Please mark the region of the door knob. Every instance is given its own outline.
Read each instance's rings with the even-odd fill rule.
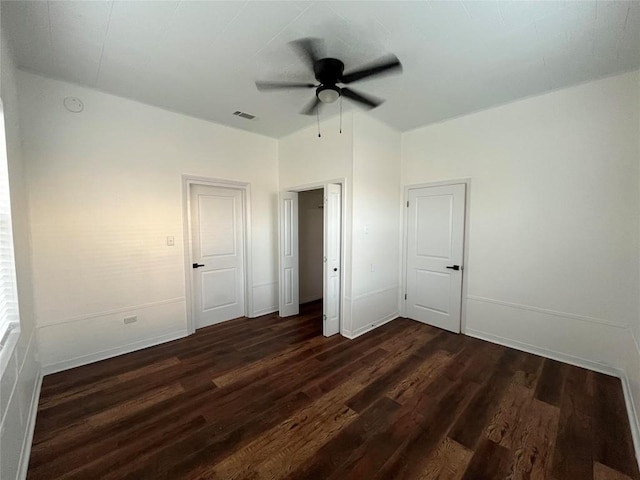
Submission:
[[[197,268],[205,266],[204,264],[193,263],[193,265],[192,265],[194,269]]]
[[[333,271],[336,272],[339,270],[337,268],[333,268]]]
[[[454,265],[452,266],[446,266],[447,269],[458,270],[460,270],[460,266],[458,265]]]

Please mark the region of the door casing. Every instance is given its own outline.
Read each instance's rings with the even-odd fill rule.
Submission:
[[[245,316],[250,317],[253,311],[253,299],[251,294],[252,278],[251,233],[250,208],[251,197],[249,183],[232,181],[212,178],[186,175],[182,175],[183,215],[183,231],[186,309],[187,317],[187,331],[188,335],[195,333],[195,318],[193,301],[192,262],[193,255],[191,237],[191,218],[190,191],[192,185],[201,185],[227,188],[241,191],[243,202],[242,218],[244,231],[243,247],[244,251],[244,272],[245,286],[244,290]]]
[[[469,223],[470,215],[471,178],[456,179],[409,185],[404,187],[403,201],[402,205],[403,213],[402,245],[401,286],[399,299],[400,311],[401,317],[406,317],[406,305],[404,297],[407,291],[407,266],[408,244],[408,211],[407,204],[410,190],[428,187],[445,186],[459,184],[466,184],[465,206],[463,258],[462,281],[460,331],[463,335],[466,331],[467,296],[468,276]]]
[[[324,188],[328,184],[339,184],[341,187],[341,233],[340,237],[341,241],[340,276],[340,335],[345,336],[344,331],[344,316],[345,294],[345,255],[346,233],[346,201],[347,195],[346,182],[346,178],[333,179],[301,185],[283,188],[282,191],[299,192]],[[280,223],[277,228],[280,229]],[[324,290],[324,281],[323,288]]]

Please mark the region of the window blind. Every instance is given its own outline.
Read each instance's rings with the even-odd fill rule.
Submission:
[[[4,344],[10,331],[19,325],[19,320],[15,269],[11,215],[10,196],[5,128],[4,121],[4,113],[0,102],[0,350]]]

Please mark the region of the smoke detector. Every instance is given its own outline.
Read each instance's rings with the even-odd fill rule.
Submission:
[[[70,112],[74,113],[78,113],[82,112],[84,108],[84,104],[79,98],[75,97],[66,97],[63,101],[64,107]]]

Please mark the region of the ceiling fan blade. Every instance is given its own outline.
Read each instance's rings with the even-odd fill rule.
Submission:
[[[388,55],[390,56],[383,57],[363,67],[350,73],[343,75],[339,82],[346,84],[372,76],[384,73],[391,73],[394,71],[402,71],[402,67],[401,63],[395,55]]]
[[[269,82],[255,81],[257,89],[262,91],[265,90],[295,89],[302,88],[312,88],[317,86],[311,83],[295,82]]]
[[[368,95],[357,92],[344,86],[341,90],[343,96],[359,103],[369,108],[374,108],[378,106],[384,102],[384,100]]]
[[[316,114],[317,111],[320,106],[321,102],[315,95],[314,97],[311,101],[307,103],[300,113],[306,115],[312,115]]]
[[[311,69],[313,72],[315,62],[325,56],[325,49],[323,40],[315,38],[304,38],[290,42],[290,43],[296,52]]]

